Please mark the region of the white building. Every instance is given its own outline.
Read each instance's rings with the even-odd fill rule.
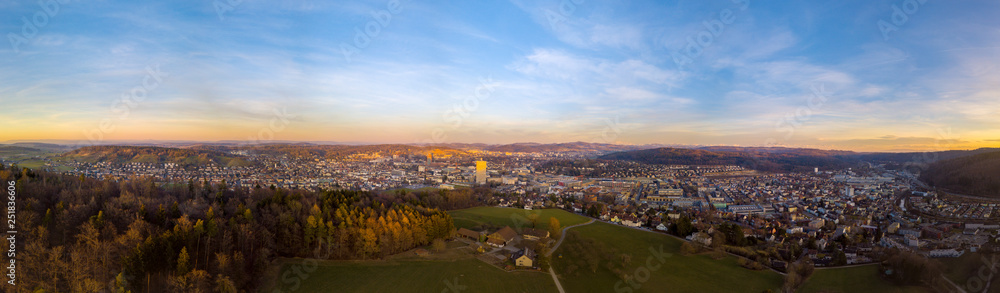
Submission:
[[[957,257],[961,256],[964,252],[964,251],[960,252],[954,249],[936,249],[930,251],[929,254],[930,257]]]

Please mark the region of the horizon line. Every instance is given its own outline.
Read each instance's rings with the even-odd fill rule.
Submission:
[[[638,144],[573,141],[544,143],[537,142],[492,143],[474,142],[450,142],[428,143],[410,142],[412,143],[392,142],[328,141],[302,140],[272,140],[249,143],[244,140],[161,140],[151,139],[129,140],[104,140],[94,143],[95,142],[80,143],[85,140],[51,139],[32,139],[30,140],[12,140],[0,141],[0,145],[27,144],[33,143],[46,144],[52,144],[77,148],[89,146],[113,146],[118,145],[125,146],[137,144],[238,144],[243,146],[258,145],[291,144],[340,145],[365,146],[370,145],[402,145],[427,146],[461,144],[470,145],[497,146],[525,144],[550,145],[579,143],[588,144],[626,146],[653,146],[649,149],[658,148],[693,148],[716,147],[761,148],[806,149],[829,151],[843,151],[859,153],[909,153],[916,152],[925,153],[951,151],[967,151],[983,149],[1000,149],[1000,147],[992,147],[986,146],[974,148],[964,148],[929,150],[906,149],[900,150],[872,151],[863,151],[844,149],[830,149],[804,146],[778,145],[764,146],[729,144],[693,144],[659,143]]]

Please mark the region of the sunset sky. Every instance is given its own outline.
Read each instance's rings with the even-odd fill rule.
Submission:
[[[380,143],[455,142],[510,143],[576,141],[631,144],[770,145],[875,151],[966,149],[1000,144],[1000,1],[744,1],[740,0],[624,1],[565,0],[561,1],[250,1],[68,1],[64,4],[54,1],[0,1],[0,30],[8,41],[0,45],[0,110],[4,111],[0,142],[42,140],[93,141],[142,140],[282,140]]]

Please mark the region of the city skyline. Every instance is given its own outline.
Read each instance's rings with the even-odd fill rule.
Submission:
[[[780,146],[863,151],[927,151],[1000,146],[1000,110],[998,22],[993,13],[1000,4],[984,1],[943,4],[932,1],[853,1],[818,4],[814,3],[739,1],[683,1],[610,4],[575,1],[460,3],[439,4],[414,1],[372,1],[338,4],[297,1],[272,4],[220,0],[153,3],[3,2],[0,27],[9,42],[0,48],[0,102],[9,113],[0,141],[115,141],[138,140],[332,141],[378,143],[551,143],[576,141],[625,144]]]

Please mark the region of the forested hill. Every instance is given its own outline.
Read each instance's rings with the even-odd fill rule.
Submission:
[[[425,156],[432,153],[436,158],[442,158],[469,155],[464,151],[443,147],[418,146],[394,144],[380,145],[316,145],[304,143],[300,144],[274,144],[241,146],[197,145],[184,148],[141,146],[87,146],[60,155],[56,159],[89,162],[132,163],[174,163],[184,166],[202,166],[212,163],[222,166],[251,166],[251,161],[245,156],[252,155],[262,155],[274,157],[286,156],[294,158],[311,159],[345,159],[359,154],[384,156],[403,155]]]
[[[613,160],[626,160],[654,164],[701,165],[736,165],[756,170],[774,172],[807,171],[817,167],[824,169],[844,168],[852,166],[858,162],[853,152],[835,151],[827,151],[811,149],[767,148],[746,148],[713,147],[706,149],[661,148],[613,153],[599,157],[600,159]]]
[[[95,163],[95,162],[106,162],[119,164],[128,163],[145,163],[149,164],[166,163],[173,163],[183,166],[205,166],[211,163],[221,166],[249,166],[253,164],[244,158],[224,152],[213,150],[158,147],[144,146],[87,146],[62,154],[56,159]]]
[[[920,179],[929,185],[946,189],[946,190],[962,194],[989,197],[1000,198],[1000,151],[986,153],[938,161],[929,165],[926,171],[921,174]]]
[[[933,152],[885,153],[862,153],[850,151],[810,149],[805,148],[762,147],[709,146],[697,148],[662,148],[611,153],[600,157],[600,159],[617,160],[625,160],[655,164],[706,165],[737,165],[761,171],[781,172],[796,171],[808,171],[814,168],[827,169],[837,169],[849,167],[866,162],[878,164],[886,164],[887,168],[893,169],[907,167],[917,172],[922,171],[928,164],[941,160],[966,157],[972,155],[997,151],[998,149],[983,148],[974,150],[954,150]]]
[[[357,154],[373,154],[377,153],[382,156],[403,155],[414,155],[425,156],[431,153],[437,158],[467,155],[467,153],[463,151],[447,147],[419,146],[396,144],[370,145],[323,145],[301,144],[269,144],[265,145],[256,145],[237,148],[247,150],[257,154],[272,155],[288,155],[293,157],[308,158],[342,159]]]
[[[861,159],[875,163],[881,163],[902,165],[911,164],[920,164],[924,165],[938,161],[992,152],[1000,151],[1000,148],[981,148],[973,150],[953,150],[930,152],[915,152],[893,153],[866,153],[860,155]]]
[[[221,185],[201,184],[160,187],[147,179],[116,182],[0,166],[0,181],[14,181],[17,198],[16,222],[19,238],[17,254],[17,285],[26,292],[127,292],[220,292],[258,292],[261,285],[260,278],[270,263],[278,257],[296,257],[330,259],[374,259],[405,251],[449,236],[454,230],[452,218],[441,207],[460,208],[478,205],[480,196],[492,196],[472,189],[416,192],[399,191],[380,193],[345,191],[316,192],[262,188],[230,190]]]
[[[494,145],[483,147],[483,149],[500,152],[526,152],[530,153],[539,152],[598,152],[602,153],[623,151],[636,150],[650,148],[645,146],[596,143],[576,142],[566,143],[543,144],[535,143],[521,143],[501,145]]]

